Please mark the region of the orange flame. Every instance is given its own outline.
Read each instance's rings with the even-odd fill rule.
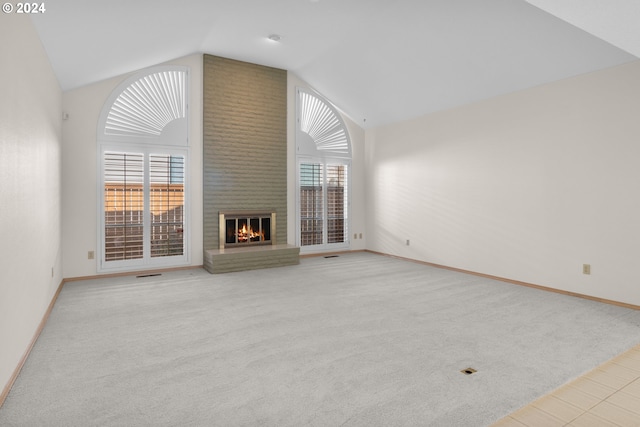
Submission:
[[[264,240],[264,232],[255,231],[252,227],[247,228],[246,224],[243,224],[242,229],[238,230],[237,236],[238,238],[238,242],[246,242],[250,240],[256,240],[260,241]]]

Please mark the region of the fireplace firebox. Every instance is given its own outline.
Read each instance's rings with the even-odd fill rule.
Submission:
[[[220,212],[219,217],[220,249],[226,248],[243,247],[257,245],[271,245],[275,240],[275,224],[276,216],[275,212],[253,211],[238,211],[236,212]]]

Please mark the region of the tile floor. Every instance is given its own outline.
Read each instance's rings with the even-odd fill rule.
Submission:
[[[567,384],[497,422],[491,427],[551,427],[560,426],[583,427],[640,427],[640,345],[637,346],[604,364],[585,375]]]

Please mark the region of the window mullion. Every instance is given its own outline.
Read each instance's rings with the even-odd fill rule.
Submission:
[[[327,176],[328,170],[326,162],[322,162],[322,166],[323,170],[321,183],[322,187],[323,197],[322,211],[323,225],[323,245],[328,245],[328,230],[329,232],[328,223],[329,223],[328,216],[328,188],[327,183],[328,181]]]
[[[144,169],[144,192],[143,190],[144,197],[143,220],[143,252],[144,256],[143,259],[148,260],[150,259],[151,251],[151,222],[150,189],[150,171],[151,167],[150,162],[150,156],[148,152],[145,152]]]

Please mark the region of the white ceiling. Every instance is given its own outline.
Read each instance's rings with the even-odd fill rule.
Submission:
[[[47,11],[32,17],[64,91],[197,52],[202,52],[290,70],[330,99],[353,119],[366,128],[390,123],[636,60],[640,53],[640,0],[370,0],[57,0],[46,3]],[[281,36],[280,42],[269,41],[266,36],[275,33]]]
[[[640,1],[636,0],[528,0],[528,2],[562,19],[567,22],[588,32],[640,58]]]

